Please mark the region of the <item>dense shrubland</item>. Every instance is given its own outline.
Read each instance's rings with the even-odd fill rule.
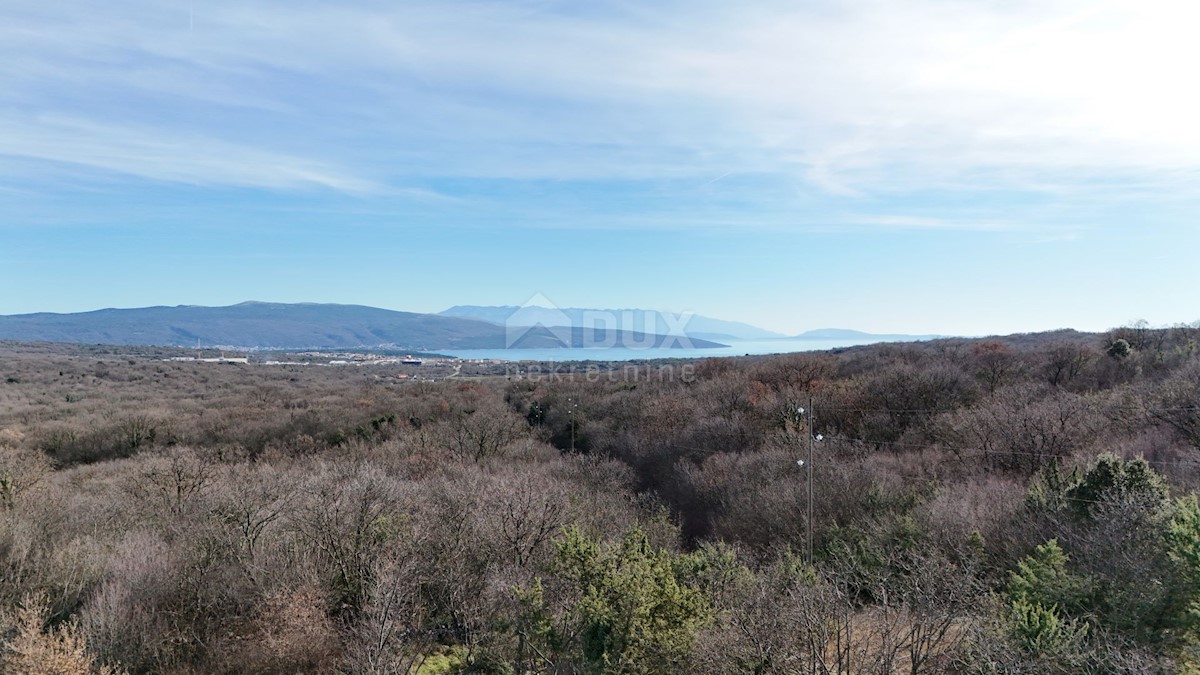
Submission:
[[[1200,664],[1200,327],[1133,327],[1103,335],[1059,334],[875,346],[844,351],[667,364],[624,377],[483,378],[409,384],[381,369],[278,367],[165,362],[125,351],[10,344],[0,348],[0,666],[3,672],[665,673],[670,672],[1176,672]],[[817,434],[812,562],[804,556],[807,533],[804,455],[810,434]],[[814,428],[795,410],[813,400]]]

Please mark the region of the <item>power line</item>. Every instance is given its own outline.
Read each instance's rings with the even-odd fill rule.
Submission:
[[[861,443],[869,445],[890,445],[929,450],[940,450],[952,452],[960,457],[967,456],[1008,456],[1012,455],[1038,457],[1059,457],[1053,453],[1015,450],[991,450],[984,448],[968,446],[957,446],[938,444],[923,444],[881,440],[870,440],[840,435],[830,440],[841,440]],[[1200,458],[1193,460],[1153,460],[1141,458],[1146,464],[1164,466],[1200,466]]]
[[[976,457],[990,455],[1028,455],[1045,457],[1046,453],[1037,453],[1017,451],[993,451],[980,448],[957,447],[953,448],[934,444],[918,444],[883,441],[871,441],[849,437],[840,436],[831,440],[845,440],[870,444],[888,444],[927,449],[947,450],[956,451],[959,459],[966,457]],[[1190,461],[1175,461],[1140,459],[1150,465],[1167,466],[1187,466],[1200,467],[1200,458]],[[935,478],[937,476],[929,476],[912,473],[903,473],[893,472],[893,475],[912,480]],[[1102,500],[1092,500],[1075,497],[1060,496],[1059,499],[1078,502],[1099,504],[1108,503]],[[694,446],[673,445],[674,448],[703,451],[708,449]],[[812,522],[811,510],[812,506],[811,502],[805,506],[809,509],[807,518],[808,524]],[[811,459],[804,467],[812,467]],[[819,438],[809,436],[813,441]]]
[[[874,440],[841,435],[826,437],[818,434],[814,440],[833,441],[845,441],[877,446],[884,445],[896,446],[926,450],[950,451],[960,458],[965,457],[993,455],[1004,456],[1013,455],[1049,458],[1064,457],[1053,453],[1015,450],[992,450],[971,446],[947,445],[939,443],[914,443],[898,441]],[[1192,460],[1155,460],[1140,458],[1148,464],[1160,466],[1191,466],[1200,467],[1200,456]],[[668,443],[669,447],[681,450],[691,450],[701,452],[710,452],[711,448],[673,443]]]
[[[823,406],[822,410],[828,412],[850,412],[873,413],[919,413],[936,414],[960,411],[970,411],[979,409],[970,407],[964,408],[863,408],[837,407],[828,407]],[[1115,411],[1152,412],[1193,412],[1200,413],[1200,406],[1174,407],[1166,407],[1162,408],[1141,406],[1110,406],[1098,405],[1091,408],[1097,412]]]

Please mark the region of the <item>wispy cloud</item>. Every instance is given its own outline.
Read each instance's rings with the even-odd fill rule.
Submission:
[[[192,134],[100,124],[84,120],[58,117],[42,117],[22,122],[0,118],[0,155],[78,165],[163,181],[226,186],[275,188],[320,187],[349,192],[368,192],[374,187],[370,183],[325,165],[298,157],[279,154]]]
[[[942,218],[937,218],[902,215],[886,215],[884,216],[865,216],[848,219],[849,223],[854,224],[896,229],[929,230],[966,230],[989,231],[1008,231],[1025,229],[1025,225],[1017,223],[1010,223],[987,221],[953,220]]]
[[[360,194],[429,178],[531,181],[675,181],[732,192],[733,175],[772,176],[771,209],[785,210],[810,191],[838,200],[886,198],[918,192],[1057,191],[1062,199],[1109,199],[1115,191],[1095,187],[1107,180],[1139,190],[1194,195],[1200,158],[1200,93],[1188,86],[1200,49],[1192,34],[1200,7],[1180,0],[1077,0],[952,2],[943,0],[733,4],[671,0],[658,3],[462,2],[426,3],[196,2],[190,19],[187,6],[137,2],[102,5],[66,0],[15,11],[0,34],[0,153],[77,164],[149,179],[284,189],[324,188]],[[964,219],[899,210],[870,224],[880,227],[1002,229],[997,218]]]

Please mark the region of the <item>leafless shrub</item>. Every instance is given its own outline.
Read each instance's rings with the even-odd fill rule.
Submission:
[[[823,663],[827,646],[833,639],[834,625],[833,618],[839,611],[840,600],[834,589],[796,567],[793,561],[783,561],[772,566],[756,577],[743,579],[730,599],[731,603],[713,624],[702,633],[693,657],[696,669],[711,672],[747,672],[764,673],[829,672]]]
[[[323,572],[328,612],[351,624],[359,618],[374,585],[377,564],[399,534],[404,524],[399,512],[400,494],[396,482],[371,465],[334,465],[312,474],[307,482],[294,522],[296,533],[315,555]]]
[[[48,619],[45,597],[34,595],[26,598],[11,616],[0,617],[0,625],[5,628],[5,637],[0,642],[0,671],[25,675],[117,675],[118,671],[110,667],[99,665],[87,649],[86,641],[75,623],[69,622],[47,630],[44,627]]]
[[[1148,413],[1151,418],[1170,428],[1194,448],[1200,449],[1200,360],[1195,360],[1168,378],[1150,398],[1148,405]]]
[[[107,577],[81,614],[81,627],[89,642],[103,661],[112,664],[121,664],[135,671],[159,669],[176,663],[172,653],[173,634],[167,618],[157,610],[169,593],[180,567],[180,561],[160,538],[144,532],[133,532],[125,536],[110,563]]]
[[[1054,387],[1067,387],[1077,380],[1084,372],[1089,363],[1098,357],[1096,350],[1088,345],[1074,342],[1064,342],[1051,347],[1043,353],[1041,368],[1045,381]]]
[[[176,519],[197,508],[206,492],[211,487],[213,467],[195,452],[189,449],[175,448],[159,457],[155,457],[142,464],[139,472],[128,481],[126,488],[131,497],[141,502],[153,512],[163,513],[169,518]]]
[[[975,407],[955,411],[942,417],[939,437],[946,440],[963,455],[977,456],[983,463],[1004,469],[1033,472],[1050,462],[1066,458],[1092,441],[1102,423],[1092,404],[1083,396],[1063,391],[1047,392],[1035,385],[1020,385],[1003,389],[993,397]]]
[[[461,461],[479,461],[486,458],[499,456],[511,444],[525,433],[526,425],[510,411],[499,406],[477,407],[461,410],[440,426],[440,443],[446,447]]]
[[[335,671],[341,659],[341,639],[336,625],[326,613],[326,601],[319,589],[309,586],[277,590],[263,598],[261,608],[247,630],[248,643],[231,649],[231,655],[238,658],[229,660],[225,667],[231,672],[272,673],[322,673]]]
[[[34,451],[23,449],[0,442],[0,511],[11,509],[23,495],[42,481],[51,470],[49,461],[41,454]]]
[[[211,502],[211,513],[228,531],[233,542],[233,554],[241,570],[255,587],[263,587],[268,577],[279,574],[272,566],[280,561],[271,548],[280,548],[278,538],[272,537],[282,526],[299,497],[299,488],[290,476],[272,467],[259,465],[238,464],[226,467],[215,487]]]

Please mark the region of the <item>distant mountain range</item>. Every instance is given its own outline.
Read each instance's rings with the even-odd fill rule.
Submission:
[[[642,309],[618,309],[558,308],[534,305],[520,306],[485,306],[459,305],[440,312],[441,316],[473,319],[506,326],[566,326],[579,327],[603,326],[620,330],[669,335],[684,335],[693,339],[717,341],[774,339],[785,338],[785,335],[745,323],[718,319],[694,314],[678,314]]]
[[[734,341],[781,340],[912,341],[937,336],[883,335],[845,329],[819,329],[791,337],[743,323],[696,315],[675,315],[644,309],[603,310],[533,306],[456,306],[437,314],[402,312],[358,305],[246,302],[227,307],[175,306],[101,310],[67,314],[45,313],[0,316],[0,339],[11,340],[130,345],[229,347],[251,349],[318,349],[385,348],[426,352],[440,350],[525,348],[540,349],[596,346],[644,348],[717,348]]]
[[[516,330],[476,319],[395,311],[356,305],[302,303],[298,304],[246,302],[228,307],[166,306],[130,309],[109,309],[69,314],[43,313],[0,316],[0,339],[10,340],[169,346],[222,346],[240,348],[285,349],[390,347],[409,350],[535,348],[580,347],[595,344],[614,346],[709,348],[725,346],[709,340],[693,339],[690,344],[680,344],[664,336],[607,327],[593,331],[542,326]]]
[[[877,334],[848,329],[827,328],[812,330],[790,338],[794,340],[867,340],[881,342],[901,342],[937,339],[946,336],[934,335],[882,334]]]
[[[809,340],[916,341],[942,337],[934,335],[877,334],[848,329],[830,328],[812,330],[795,336],[790,336],[741,322],[723,320],[695,314],[677,314],[643,309],[614,309],[558,308],[535,305],[517,306],[487,306],[459,305],[440,312],[441,316],[474,319],[505,326],[561,326],[584,327],[598,325],[608,325],[625,330],[634,330],[662,334],[686,335],[691,338],[723,342],[743,340]]]

